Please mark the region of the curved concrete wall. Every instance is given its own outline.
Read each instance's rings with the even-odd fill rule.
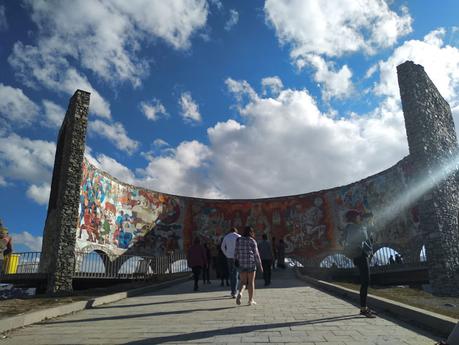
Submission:
[[[241,228],[246,225],[252,225],[259,240],[264,233],[285,241],[287,255],[306,258],[321,258],[332,252],[341,251],[342,231],[346,225],[346,213],[352,209],[362,213],[375,212],[381,208],[386,207],[406,189],[410,171],[408,159],[404,159],[391,168],[378,174],[349,185],[327,190],[298,195],[264,199],[242,200],[212,200],[169,195],[125,184],[93,166],[85,159],[83,165],[83,174],[80,197],[80,213],[77,230],[77,250],[87,251],[98,250],[105,252],[112,258],[124,254],[145,256],[160,255],[179,249],[186,249],[195,235],[208,242],[217,244],[222,236],[233,226]],[[422,245],[418,228],[419,222],[415,206],[399,215],[379,229],[375,238],[377,246],[391,246],[406,255],[407,249],[417,243],[420,249]]]

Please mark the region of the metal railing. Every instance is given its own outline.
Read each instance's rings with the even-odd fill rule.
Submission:
[[[180,252],[165,256],[143,256],[125,255],[118,257],[114,260],[110,260],[106,255],[94,252],[88,253],[76,253],[75,277],[86,278],[128,279],[146,279],[158,276],[190,271],[187,265],[186,256]]]
[[[119,279],[147,279],[177,273],[190,271],[187,265],[186,255],[181,252],[174,253],[166,256],[144,256],[124,255],[110,259],[107,255],[94,252],[87,253],[81,252],[75,252],[75,278],[96,278]],[[5,277],[35,275],[39,274],[40,252],[23,252],[10,254],[4,260],[3,268],[0,273],[0,277]]]

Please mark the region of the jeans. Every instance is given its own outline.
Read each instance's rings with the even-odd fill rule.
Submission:
[[[365,255],[363,255],[353,260],[359,271],[361,285],[360,292],[360,306],[363,308],[367,306],[367,300],[368,288],[370,281],[370,277],[369,258]]]
[[[228,269],[230,281],[231,295],[236,295],[239,277],[239,273],[237,268],[235,266],[235,260],[233,259],[227,258]]]

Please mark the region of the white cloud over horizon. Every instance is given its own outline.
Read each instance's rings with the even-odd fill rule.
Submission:
[[[26,195],[37,203],[41,205],[47,205],[49,200],[50,193],[51,187],[49,183],[44,183],[40,185],[31,184],[27,190]]]
[[[42,236],[35,236],[30,233],[27,231],[23,231],[19,233],[14,233],[13,231],[11,234],[12,239],[13,237],[13,247],[16,245],[23,245],[27,247],[31,251],[35,252],[39,252],[41,251],[43,238]]]
[[[128,154],[131,154],[136,151],[140,143],[135,140],[130,138],[127,134],[127,132],[123,125],[119,122],[109,123],[99,120],[90,121],[88,126],[88,130],[91,135],[96,134],[103,137],[107,139],[120,150],[124,151]]]

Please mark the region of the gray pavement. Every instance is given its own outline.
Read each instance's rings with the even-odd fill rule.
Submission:
[[[359,316],[357,307],[347,302],[312,288],[294,277],[293,272],[276,270],[273,274],[273,284],[267,288],[263,287],[262,280],[257,280],[258,289],[255,294],[256,306],[247,306],[247,293],[243,298],[241,306],[237,306],[234,299],[230,299],[228,288],[221,288],[216,280],[210,285],[200,285],[200,292],[192,292],[192,281],[183,283],[167,289],[123,300],[30,326],[11,332],[6,339],[0,340],[0,345],[15,344],[180,344],[188,343],[197,344],[322,344],[345,345],[392,344],[434,345],[436,339],[427,333],[384,315],[374,319],[367,319]]]

